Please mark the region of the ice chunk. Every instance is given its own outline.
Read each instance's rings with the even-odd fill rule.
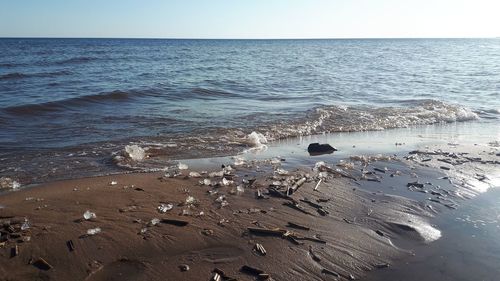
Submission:
[[[247,136],[247,138],[248,144],[253,147],[261,147],[266,145],[267,141],[266,137],[263,134],[255,132],[253,132]]]
[[[192,196],[188,196],[185,201],[186,203],[186,205],[191,205],[196,203],[196,199]]]
[[[22,225],[21,224],[21,229],[22,231],[26,230],[30,228],[30,224],[28,220],[25,218],[25,219]]]
[[[192,172],[189,173],[189,177],[196,178],[202,177],[201,176],[201,174],[197,172],[192,171]]]
[[[234,183],[234,181],[230,180],[225,179],[227,178],[223,178],[222,181],[222,185],[226,186],[230,185]]]
[[[170,204],[162,204],[164,203],[160,204],[161,205],[157,207],[157,208],[160,213],[165,213],[170,210],[173,209],[173,204],[169,203]]]
[[[235,160],[234,165],[237,166],[241,166],[246,164],[246,160],[244,158],[240,157],[235,157],[234,160]]]
[[[201,181],[200,180],[200,184],[208,186],[211,185],[211,180],[209,179],[205,179]]]
[[[153,218],[150,222],[149,224],[152,226],[154,226],[160,223],[160,219],[156,218]]]
[[[146,156],[145,150],[139,146],[137,145],[126,145],[124,151],[125,149],[125,156],[135,161],[139,161],[143,160]]]
[[[184,170],[188,169],[188,165],[181,163],[178,164],[178,169],[180,170]]]
[[[118,182],[114,180],[110,182],[111,183],[109,184],[113,186],[118,184]]]
[[[91,236],[94,235],[95,235],[101,232],[101,228],[97,227],[97,228],[88,229],[87,231],[87,235]]]
[[[88,210],[86,210],[83,215],[84,219],[87,220],[94,219],[96,218],[96,214],[95,213]]]
[[[0,190],[3,189],[17,189],[21,186],[19,182],[8,177],[0,177]]]
[[[279,168],[275,170],[275,173],[282,176],[285,175],[287,175],[289,172],[283,169]]]

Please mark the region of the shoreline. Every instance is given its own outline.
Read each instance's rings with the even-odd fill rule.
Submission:
[[[0,221],[29,221],[29,228],[22,231],[19,223],[13,225],[16,238],[11,238],[11,233],[1,233],[8,239],[0,249],[0,275],[7,279],[90,280],[114,280],[125,274],[132,280],[164,280],[166,271],[169,278],[183,280],[209,280],[216,268],[238,280],[253,280],[260,277],[250,270],[241,270],[244,265],[259,269],[277,280],[301,280],[305,277],[311,280],[330,280],[369,279],[373,272],[399,266],[397,261],[413,256],[415,248],[432,246],[434,241],[443,239],[440,227],[432,224],[434,217],[453,212],[464,202],[485,191],[479,183],[489,182],[497,186],[498,175],[498,147],[483,145],[475,146],[472,139],[459,143],[451,143],[447,140],[407,143],[412,137],[402,138],[403,146],[386,141],[395,136],[394,132],[370,132],[351,135],[360,142],[363,134],[373,141],[369,148],[353,147],[349,136],[339,143],[342,152],[313,157],[301,155],[304,146],[291,139],[258,154],[247,154],[245,159],[230,157],[186,160],[188,170],[170,169],[166,172],[121,174],[51,182],[1,195]],[[328,135],[303,138],[301,143],[313,141],[331,142]],[[284,191],[298,183],[304,177],[306,181],[290,196],[282,196]],[[260,235],[252,232],[249,228],[275,230],[280,234]],[[162,214],[157,210],[161,204],[172,204],[173,208]],[[96,214],[96,218],[86,221],[82,216],[87,209]],[[485,171],[487,179],[475,179],[476,169]],[[87,236],[86,231],[98,227],[102,233]],[[171,225],[172,219],[188,222],[186,226]],[[50,270],[40,267],[39,258],[50,264]],[[266,256],[259,254],[255,244],[265,247]],[[304,226],[310,230],[292,228],[289,224]],[[71,251],[66,244],[70,239],[76,250]],[[189,265],[189,271],[180,271],[180,265]],[[206,179],[218,186],[200,184]],[[16,244],[19,255],[11,257]],[[266,199],[257,199],[258,189]],[[355,153],[370,150],[371,154]],[[346,152],[348,144],[353,149]],[[448,165],[450,170],[440,169]]]

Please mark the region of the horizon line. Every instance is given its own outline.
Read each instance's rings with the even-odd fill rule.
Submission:
[[[292,38],[294,37],[280,38],[234,38],[220,37],[222,38],[196,37],[77,37],[79,36],[72,37],[42,36],[0,36],[0,39],[111,39],[150,40],[363,40],[384,39],[388,40],[401,39],[500,39],[500,36],[484,37],[304,37]]]

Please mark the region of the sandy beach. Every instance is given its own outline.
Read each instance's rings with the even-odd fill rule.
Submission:
[[[285,166],[287,159],[274,159],[237,165],[231,163],[205,171],[178,168],[165,172],[116,175],[54,182],[3,194],[1,198],[0,218],[1,222],[0,271],[1,280],[274,280],[358,280],[369,276],[372,271],[387,270],[401,258],[413,256],[412,246],[431,243],[441,237],[441,232],[429,222],[432,217],[459,208],[459,202],[472,197],[480,191],[465,183],[471,180],[488,183],[487,175],[479,179],[475,169],[498,168],[498,158],[493,147],[449,146],[412,151],[401,157],[388,155],[354,156],[330,163],[319,161],[314,165]]]

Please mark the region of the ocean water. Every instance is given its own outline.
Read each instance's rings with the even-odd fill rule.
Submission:
[[[181,40],[139,39],[6,39],[0,41],[0,176],[19,179],[23,184],[56,179],[122,171],[123,167],[113,159],[131,142],[147,148],[151,154],[164,156],[154,164],[160,168],[166,160],[237,154],[249,146],[247,135],[254,131],[261,133],[269,140],[279,140],[297,136],[334,132],[366,131],[460,122],[476,122],[497,123],[500,116],[500,39],[298,40]]]

